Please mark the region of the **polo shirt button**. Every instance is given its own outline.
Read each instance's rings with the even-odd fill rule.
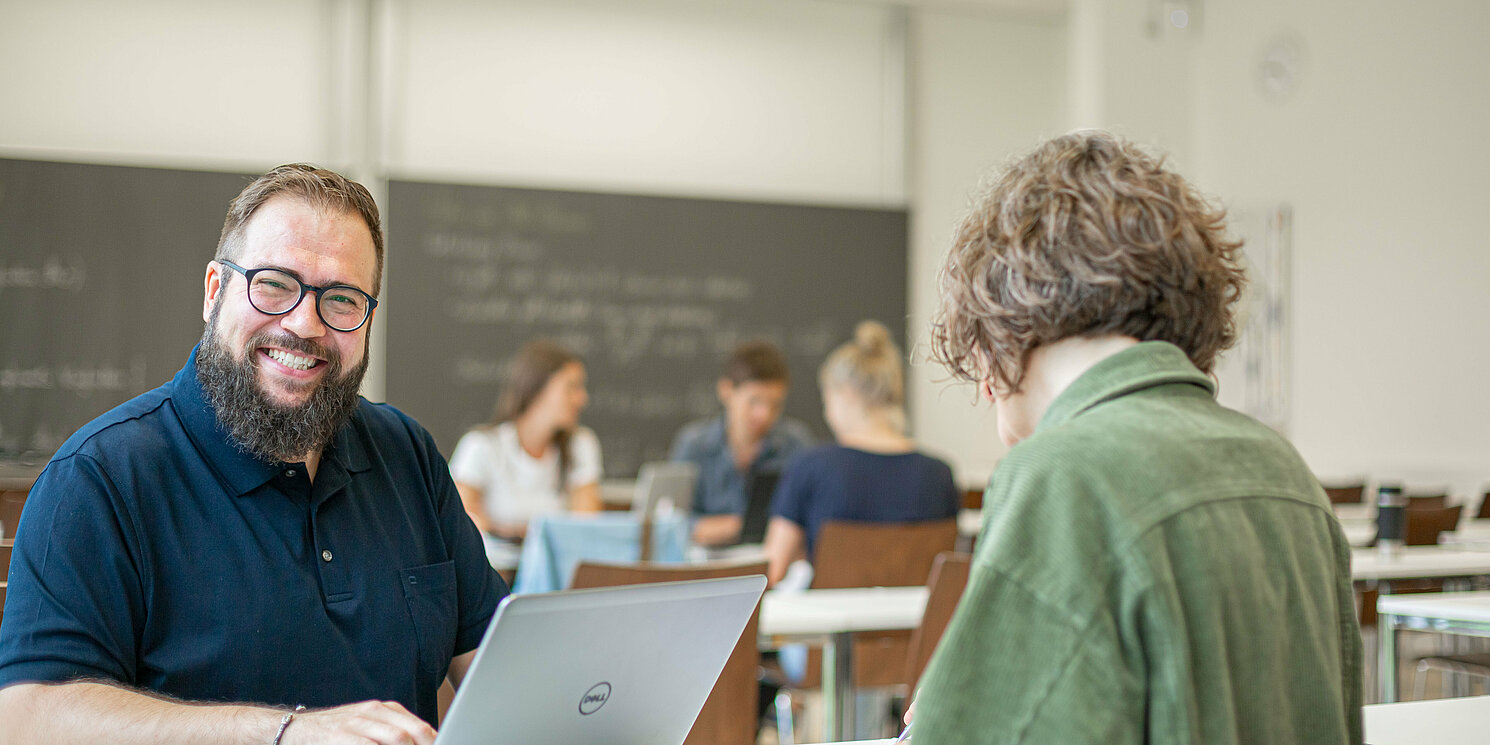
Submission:
[[[333,558],[333,553],[329,550],[323,550],[321,554],[323,561],[327,562],[331,562]]]
[[[296,475],[296,471],[294,469],[290,469],[285,472],[286,477],[292,478]]]

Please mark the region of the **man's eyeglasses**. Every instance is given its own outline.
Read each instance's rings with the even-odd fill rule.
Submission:
[[[283,271],[271,268],[245,269],[229,261],[217,260],[223,265],[244,275],[250,304],[259,312],[270,315],[284,315],[295,309],[309,291],[316,294],[316,313],[326,326],[338,331],[349,332],[359,329],[366,321],[379,301],[360,289],[346,285],[319,287],[304,283],[294,276]]]

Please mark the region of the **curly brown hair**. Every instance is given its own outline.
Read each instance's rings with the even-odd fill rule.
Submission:
[[[987,380],[1002,394],[1019,392],[1031,350],[1066,338],[1115,334],[1174,343],[1204,372],[1211,373],[1218,354],[1236,342],[1236,328],[1232,309],[1246,285],[1239,241],[1226,237],[1225,210],[1210,203],[1179,175],[1165,168],[1163,160],[1105,131],[1081,131],[1055,138],[1010,164],[960,225],[940,275],[941,303],[932,325],[932,356],[956,377],[976,382]]]

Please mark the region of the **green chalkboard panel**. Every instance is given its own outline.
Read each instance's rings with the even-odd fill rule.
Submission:
[[[805,420],[826,438],[815,374],[828,351],[849,338],[859,319],[879,319],[903,342],[906,313],[907,213],[903,211],[525,189],[394,180],[389,184],[387,290],[378,318],[388,327],[387,398],[428,427],[447,456],[465,430],[490,418],[508,360],[526,339],[541,336],[558,339],[586,357],[592,401],[582,420],[600,436],[608,476],[631,476],[643,461],[663,458],[680,424],[717,411],[714,387],[722,360],[738,341],[759,336],[776,341],[790,357],[794,378],[787,414]]]
[[[205,266],[212,256],[228,202],[252,177],[234,174],[7,159],[0,159],[0,368],[0,462],[43,462],[75,429],[112,407],[165,381],[181,366],[202,331],[201,308]]]

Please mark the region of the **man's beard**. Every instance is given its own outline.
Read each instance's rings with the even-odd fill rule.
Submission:
[[[310,452],[323,449],[358,407],[360,385],[368,363],[365,349],[360,365],[343,376],[340,355],[311,341],[288,334],[257,333],[246,344],[241,362],[222,342],[217,332],[220,305],[213,308],[197,355],[197,376],[221,426],[238,449],[266,461],[298,461]],[[257,380],[258,365],[255,349],[266,346],[273,346],[324,359],[328,370],[305,403],[289,406],[277,404],[264,393]]]

